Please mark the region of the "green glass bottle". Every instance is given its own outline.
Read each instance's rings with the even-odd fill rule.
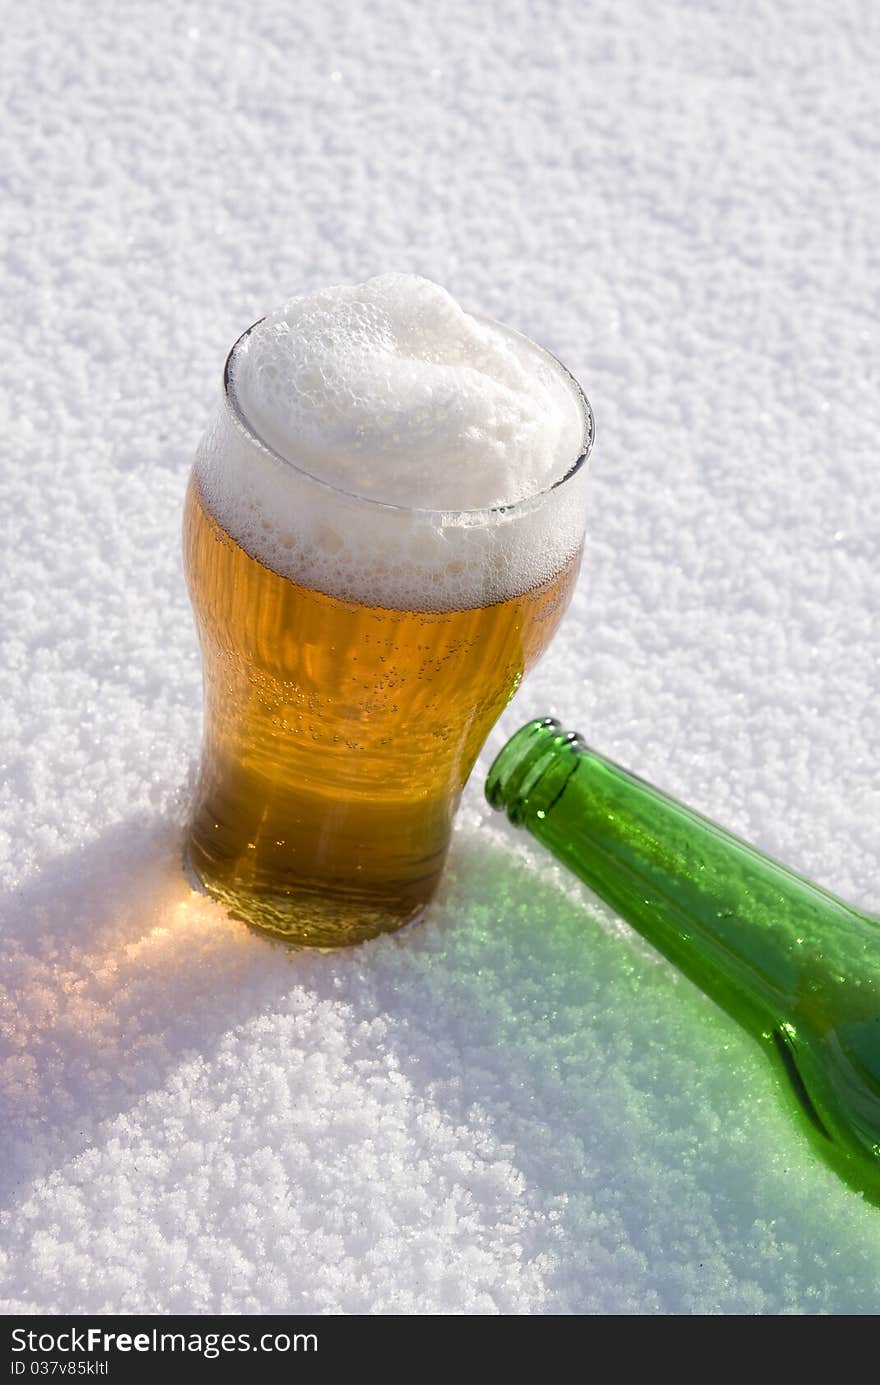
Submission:
[[[578,734],[564,732],[557,721],[546,717],[521,727],[496,758],[485,785],[490,804],[533,835],[674,964],[766,1046],[776,1060],[814,1146],[847,1182],[880,1203],[880,920],[863,914],[588,748]]]

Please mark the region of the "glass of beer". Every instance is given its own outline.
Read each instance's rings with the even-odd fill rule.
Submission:
[[[290,944],[326,948],[348,945],[398,928],[422,914],[440,879],[461,791],[489,731],[526,673],[546,648],[568,604],[580,565],[584,528],[584,466],[593,441],[592,413],[580,387],[557,360],[511,330],[492,324],[541,358],[541,371],[554,371],[580,421],[577,446],[559,462],[559,476],[537,492],[482,509],[438,509],[377,499],[323,479],[311,451],[258,425],[236,385],[236,362],[260,322],[242,335],[227,359],[221,398],[196,456],[185,504],[183,560],[203,657],[204,745],[187,846],[187,864],[199,883],[236,917]]]

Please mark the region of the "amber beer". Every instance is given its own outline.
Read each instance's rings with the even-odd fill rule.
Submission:
[[[445,612],[403,611],[341,601],[281,577],[249,554],[209,514],[194,477],[185,504],[185,562],[204,660],[206,731],[197,809],[191,829],[190,862],[200,879],[240,917],[294,942],[333,947],[397,928],[421,912],[440,878],[459,795],[485,738],[522,677],[548,645],[566,607],[578,572],[578,554],[554,578],[518,597],[481,608]]]
[[[203,656],[205,741],[188,844],[188,863],[197,880],[237,917],[291,943],[320,947],[347,945],[397,928],[421,914],[441,875],[459,796],[487,734],[524,675],[548,645],[569,602],[580,562],[583,521],[573,483],[569,498],[559,493],[507,513],[419,518],[333,491],[254,437],[233,396],[228,369],[220,418],[202,444],[189,486],[184,521],[185,569]],[[485,592],[484,601],[450,602],[457,589]],[[361,542],[361,561],[352,565],[350,545]],[[349,565],[343,570],[332,567],[340,547]],[[548,571],[547,551],[562,556]],[[419,580],[406,582],[410,559]],[[503,537],[493,550],[495,524]],[[534,527],[547,519],[543,539]]]

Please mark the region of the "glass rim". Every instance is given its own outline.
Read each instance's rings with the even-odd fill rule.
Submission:
[[[327,481],[280,452],[262,437],[247,416],[236,394],[232,377],[232,367],[236,353],[252,332],[266,320],[266,316],[259,318],[242,332],[229,351],[223,368],[223,396],[234,424],[247,440],[299,475],[328,492],[376,509],[438,519],[447,524],[456,522],[477,523],[481,517],[506,516],[535,508],[538,503],[566,484],[579,473],[591,455],[595,437],[594,416],[588,398],[575,376],[553,353],[515,329],[479,314],[470,314],[478,321],[489,324],[523,340],[553,363],[563,374],[571,385],[584,421],[584,442],[581,452],[564,473],[549,485],[511,502],[473,509],[456,509],[402,505],[363,495]]]

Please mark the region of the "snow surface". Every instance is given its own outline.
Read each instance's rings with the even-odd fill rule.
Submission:
[[[469,307],[513,324],[556,351],[588,388],[598,421],[589,543],[582,580],[565,630],[502,724],[551,710],[603,749],[858,903],[878,906],[877,687],[880,517],[876,468],[877,84],[880,12],[872,0],[725,4],[452,0],[448,3],[131,3],[6,4],[2,43],[5,354],[3,371],[2,866],[2,1243],[0,1292],[5,1310],[390,1313],[875,1312],[880,1298],[880,1215],[818,1165],[782,1110],[772,1073],[751,1041],[482,803],[480,772],[469,787],[442,896],[424,926],[339,956],[286,955],[187,890],[178,867],[181,833],[198,750],[200,667],[181,574],[178,528],[187,469],[231,341],[284,295],[396,268],[435,277]]]

